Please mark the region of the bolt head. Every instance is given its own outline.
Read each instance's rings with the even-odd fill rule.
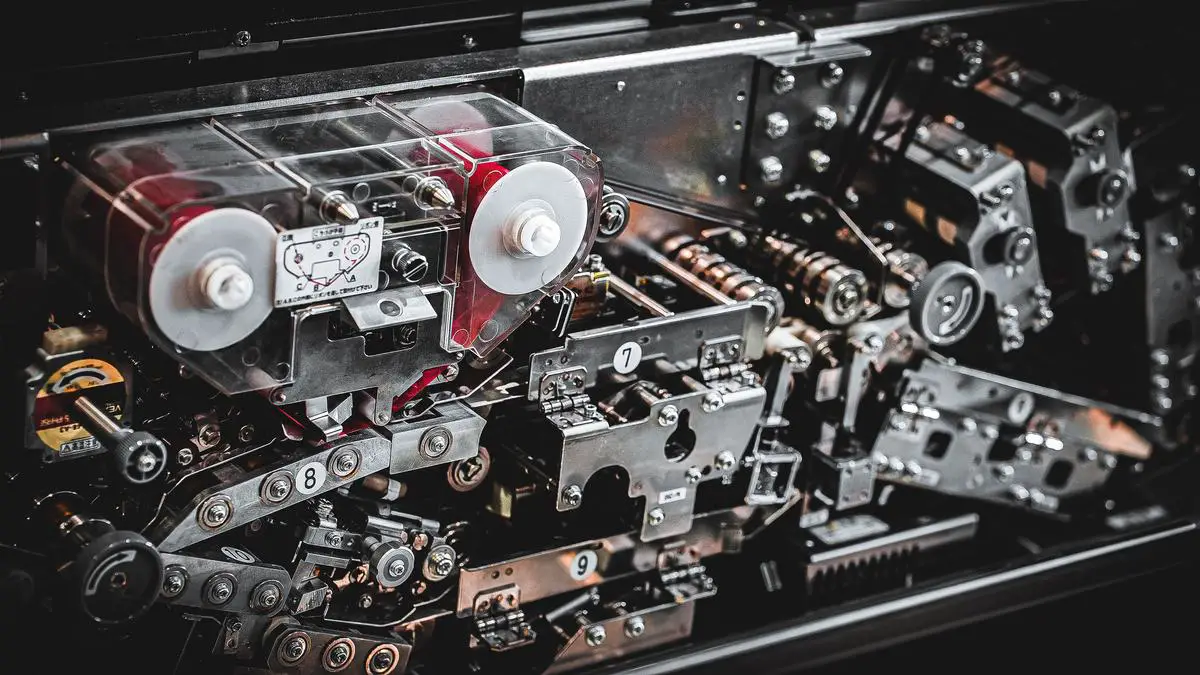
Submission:
[[[660,410],[657,419],[658,425],[665,427],[674,425],[678,420],[679,412],[676,406],[672,405],[667,405]]]
[[[662,524],[665,520],[665,514],[661,508],[654,508],[648,515],[648,522],[651,526],[655,527]]]
[[[588,627],[585,631],[585,638],[588,645],[592,647],[597,647],[601,645],[605,642],[607,636],[605,628],[601,625],[594,625]]]
[[[137,470],[142,473],[149,474],[155,469],[158,463],[152,452],[142,452],[138,457],[136,461]]]
[[[689,484],[696,484],[702,479],[702,473],[700,469],[696,467],[690,467],[686,472],[686,479]]]
[[[707,413],[712,413],[724,407],[725,401],[722,395],[718,392],[714,392],[707,393],[702,400],[702,410]]]
[[[281,501],[287,497],[291,491],[291,487],[287,480],[282,478],[279,478],[272,481],[269,486],[268,491],[269,496],[274,500]]]
[[[838,64],[831,62],[824,67],[820,80],[821,85],[826,88],[831,88],[839,84],[843,81],[845,73],[844,68]]]
[[[819,149],[813,149],[808,155],[811,169],[816,173],[824,173],[829,169],[833,159],[826,153]]]
[[[181,466],[186,466],[191,464],[194,459],[194,452],[189,448],[181,448],[176,455],[176,461]]]
[[[353,451],[345,450],[340,453],[336,458],[334,464],[334,474],[340,477],[346,477],[353,473],[358,467],[359,460]]]
[[[645,620],[641,617],[632,617],[626,621],[624,628],[625,635],[631,639],[635,639],[644,634],[646,626],[645,625]]]
[[[382,650],[375,653],[371,659],[370,665],[373,672],[383,672],[389,669],[394,664],[394,656],[390,650]]]
[[[767,183],[774,183],[781,180],[783,173],[783,165],[780,159],[774,156],[768,156],[760,160],[759,165],[762,180]]]
[[[296,635],[285,640],[281,648],[281,659],[288,662],[295,662],[300,660],[307,651],[308,645],[308,641],[302,635]]]
[[[350,658],[350,651],[349,647],[343,644],[339,644],[330,651],[329,658],[330,663],[336,666],[344,665]]]
[[[768,137],[772,139],[778,139],[786,135],[790,127],[790,121],[784,113],[780,112],[770,112],[765,119],[765,131]]]
[[[390,577],[391,576],[397,578],[403,577],[408,570],[406,560],[398,558],[389,563],[387,570]]]
[[[573,508],[581,505],[583,493],[581,488],[576,485],[572,485],[563,491],[562,496],[563,503]]]
[[[721,453],[717,456],[715,464],[719,471],[728,471],[734,468],[736,461],[735,456],[730,452],[726,451]]]
[[[791,91],[795,88],[796,78],[794,74],[785,69],[782,69],[775,74],[772,87],[775,94],[783,94]]]

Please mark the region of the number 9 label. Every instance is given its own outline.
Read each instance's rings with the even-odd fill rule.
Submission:
[[[311,462],[302,466],[297,472],[295,483],[295,489],[302,494],[309,495],[317,493],[324,485],[326,478],[326,469],[323,463],[316,462]]]
[[[571,564],[570,573],[572,578],[578,581],[584,579],[596,571],[598,564],[598,557],[595,551],[591,550],[582,550],[577,553]]]

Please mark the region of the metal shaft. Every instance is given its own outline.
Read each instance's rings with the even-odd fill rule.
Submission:
[[[79,414],[73,416],[77,421],[99,441],[107,447],[116,441],[120,437],[130,432],[112,419],[103,411],[86,397],[80,396],[72,403],[74,411]]]
[[[673,312],[633,286],[616,276],[610,276],[608,282],[611,287],[631,302],[657,316],[662,317],[672,316]]]
[[[737,301],[725,295],[688,270],[644,244],[635,241],[630,244],[634,249],[671,276],[691,289],[720,305],[736,305]]]

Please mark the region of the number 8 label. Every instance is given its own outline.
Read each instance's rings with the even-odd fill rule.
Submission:
[[[297,471],[297,475],[295,481],[295,489],[302,494],[309,495],[317,493],[324,485],[326,478],[326,470],[324,464],[317,462],[311,462],[304,465]]]
[[[573,579],[578,580],[584,579],[596,571],[598,564],[598,557],[595,551],[591,550],[582,550],[577,553],[571,564],[570,572]]]

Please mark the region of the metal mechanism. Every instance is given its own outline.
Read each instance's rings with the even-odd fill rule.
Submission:
[[[157,673],[331,674],[643,672],[726,668],[720,654],[768,644],[803,661],[792,638],[836,631],[857,651],[876,638],[854,630],[887,611],[905,621],[877,634],[906,636],[966,589],[1019,592],[1010,584],[1146,549],[1157,553],[1139,572],[1194,557],[1200,274],[1196,236],[1200,156],[1186,41],[1148,31],[1139,12],[1081,26],[1071,3],[929,10],[921,3],[872,2],[818,11],[788,3],[620,1],[574,3],[423,3],[419,12],[335,6],[311,17],[282,6],[187,26],[166,15],[130,28],[127,12],[90,12],[88,30],[71,30],[56,16],[53,58],[29,62],[46,30],[10,30],[0,74],[9,103],[0,119],[0,182],[13,261],[0,270],[0,313],[20,440],[1,454],[0,646],[11,671],[118,672],[136,662]],[[49,660],[28,645],[68,636]],[[965,612],[1004,610],[985,594]]]

